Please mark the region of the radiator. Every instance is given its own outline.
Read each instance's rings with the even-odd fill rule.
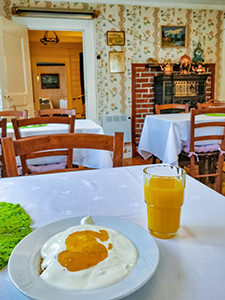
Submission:
[[[114,135],[115,132],[124,132],[124,142],[131,142],[131,121],[129,116],[127,115],[104,115],[102,118],[102,126],[104,130],[104,133],[110,135]]]

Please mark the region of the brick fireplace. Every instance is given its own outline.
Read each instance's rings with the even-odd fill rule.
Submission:
[[[136,64],[132,64],[132,155],[133,157],[137,155],[137,148],[139,141],[144,121],[146,115],[154,113],[154,96],[154,77],[163,74],[159,66],[149,66],[144,63],[140,63]],[[215,64],[208,64],[204,66],[209,70],[210,74],[207,78],[206,83],[205,92],[205,96],[206,100],[214,98],[214,92]]]

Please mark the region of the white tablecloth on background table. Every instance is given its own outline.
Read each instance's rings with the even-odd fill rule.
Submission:
[[[73,163],[79,165],[87,167],[98,168],[106,168],[112,166],[112,159],[109,151],[99,150],[78,149],[74,149],[73,156]],[[47,124],[46,126],[26,128],[22,128],[20,129],[22,137],[32,136],[36,135],[47,134],[53,134],[68,133],[68,125],[64,124]],[[88,119],[76,119],[75,122],[75,132],[80,133],[87,133],[104,134],[103,128],[99,125],[92,121]],[[54,157],[46,157],[28,160],[30,164],[36,164],[55,163],[65,161],[65,156],[58,156]],[[7,136],[14,138],[14,130],[8,127],[7,132]]]
[[[187,180],[184,203],[181,216],[181,230],[179,236],[170,240],[161,240],[154,238],[159,248],[160,258],[158,267],[152,278],[138,291],[123,299],[130,300],[209,300],[213,299],[220,300],[225,300],[225,286],[224,282],[225,266],[225,197],[187,175]],[[137,166],[133,167],[127,167],[65,173],[7,178],[0,180],[0,200],[20,204],[30,216],[33,222],[32,228],[38,228],[55,221],[76,216],[94,215],[115,216],[129,220],[147,229],[146,207],[144,199],[142,171],[145,166]],[[22,300],[29,299],[18,291],[9,278],[6,267],[0,273],[0,300]]]
[[[138,152],[144,159],[148,159],[152,154],[159,158],[163,163],[167,163],[175,165],[178,165],[178,154],[180,154],[184,146],[189,145],[190,139],[190,113],[178,113],[174,114],[167,114],[147,115],[145,119],[138,147]],[[204,121],[215,120],[220,121],[225,119],[225,117],[211,116],[205,115],[201,115],[196,117],[199,122]],[[204,134],[216,133],[214,128],[207,128],[207,133],[204,127]],[[199,131],[203,129],[198,129]]]

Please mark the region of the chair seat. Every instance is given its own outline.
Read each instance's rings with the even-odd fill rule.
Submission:
[[[61,169],[65,169],[66,167],[66,162],[62,162],[60,163],[51,164],[41,165],[30,165],[29,164],[28,169],[30,173],[45,172],[55,170]]]
[[[219,145],[217,144],[211,144],[209,145],[195,146],[194,151],[196,153],[202,153],[213,152],[218,151],[219,147]],[[190,150],[189,146],[184,146],[182,150],[186,153],[189,153],[190,151]]]

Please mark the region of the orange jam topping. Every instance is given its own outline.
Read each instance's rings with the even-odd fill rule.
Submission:
[[[109,250],[111,250],[113,247],[114,246],[110,243],[109,242],[108,249]]]
[[[108,255],[108,251],[114,247],[110,242],[107,249],[103,244],[99,243],[97,239],[103,242],[107,241],[109,238],[108,232],[104,230],[99,230],[99,232],[88,230],[83,231],[78,231],[71,234],[66,238],[65,243],[67,248],[63,251],[58,254],[58,262],[69,271],[78,271],[90,268],[96,265],[100,262],[104,260]]]

